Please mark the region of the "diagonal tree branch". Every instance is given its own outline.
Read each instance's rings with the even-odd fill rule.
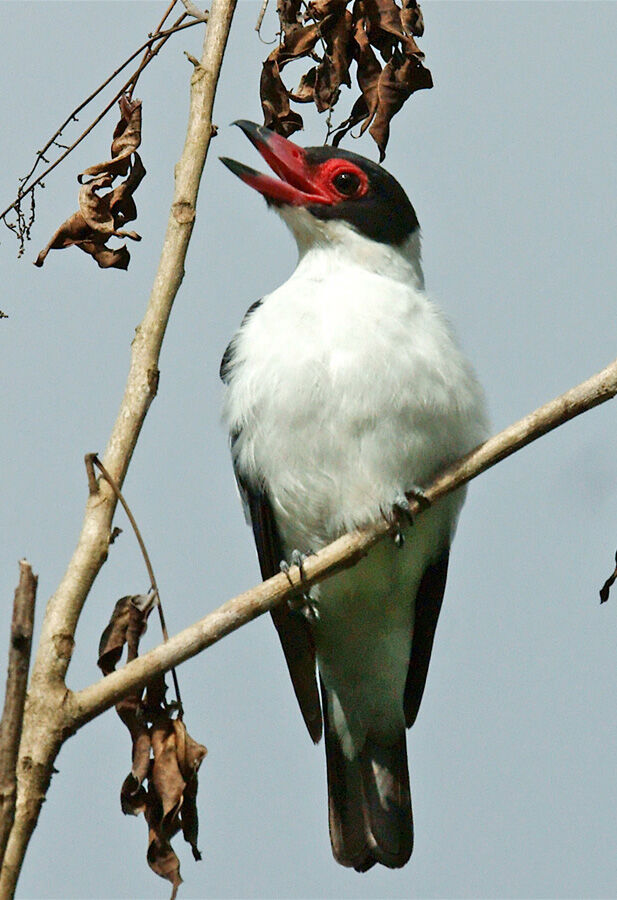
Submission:
[[[13,897],[22,862],[53,772],[53,763],[63,742],[72,733],[64,712],[68,694],[64,684],[64,678],[72,656],[75,630],[80,613],[91,586],[107,555],[111,523],[118,500],[107,482],[92,484],[76,549],[60,584],[47,606],[27,700],[18,768],[18,791],[16,813],[0,876],[0,899]],[[184,262],[194,222],[198,188],[212,133],[212,109],[222,61],[237,0],[213,0],[200,63],[194,62],[188,127],[182,156],[176,168],[175,190],[160,261],[146,312],[133,340],[130,367],[123,399],[104,457],[104,465],[118,485],[122,485],[146,415],[157,389],[159,353],[173,303],[184,273]]]
[[[70,696],[66,709],[67,725],[72,729],[78,728],[110,707],[137,687],[143,685],[153,676],[178,665],[288,598],[299,588],[303,590],[342,569],[354,565],[380,540],[391,530],[386,520],[343,536],[303,562],[304,579],[296,566],[291,568],[289,576],[280,574],[227,602],[204,618],[157,647],[96,683]],[[431,504],[458,488],[518,450],[568,421],[617,395],[617,359],[612,364],[576,387],[547,403],[497,434],[463,458],[446,469],[423,491]],[[409,497],[414,515],[421,515],[422,509],[416,499]]]

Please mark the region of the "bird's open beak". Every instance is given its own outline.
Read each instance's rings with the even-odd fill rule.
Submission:
[[[314,180],[304,149],[267,128],[245,120],[240,120],[233,123],[239,127],[257,149],[279,179],[268,176],[231,159],[221,157],[221,161],[244,182],[262,194],[268,201],[296,206],[331,203],[331,198]]]

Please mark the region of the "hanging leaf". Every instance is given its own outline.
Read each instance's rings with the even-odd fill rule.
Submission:
[[[183,721],[177,716],[177,705],[166,702],[166,687],[164,675],[151,679],[146,689],[133,692],[116,704],[116,711],[130,733],[132,745],[131,770],[124,780],[120,791],[121,810],[128,815],[144,815],[148,828],[147,860],[152,871],[172,884],[172,900],[176,897],[181,881],[179,860],[171,845],[172,838],[181,831],[184,838],[190,846],[195,860],[201,860],[201,855],[197,846],[198,830],[197,802],[198,770],[207,753],[206,748],[190,737]],[[126,647],[128,663],[138,657],[140,640],[146,629],[146,622],[155,602],[154,591],[149,594],[125,596],[118,601],[100,640],[98,664],[105,675],[113,672]]]
[[[355,79],[360,90],[347,119],[335,128],[333,142],[335,147],[354,126],[359,125],[361,134],[368,129],[379,148],[380,160],[384,158],[390,132],[391,121],[412,93],[432,86],[431,73],[423,65],[424,55],[414,39],[423,35],[424,25],[419,3],[411,0],[338,0],[309,0],[303,15],[300,0],[279,0],[277,7],[281,28],[281,41],[264,62],[260,90],[265,125],[287,137],[303,127],[302,116],[291,108],[291,103],[314,102],[319,112],[331,111],[339,100],[342,86],[351,87],[351,71],[355,63]],[[289,62],[310,57],[311,63],[295,90],[288,89],[283,82],[282,71]]]
[[[78,178],[81,188],[79,192],[79,210],[60,225],[46,246],[39,254],[34,264],[38,267],[42,266],[50,250],[76,246],[93,257],[101,268],[128,269],[130,254],[125,244],[116,249],[106,246],[111,237],[127,238],[137,241],[142,240],[136,232],[122,230],[124,225],[138,216],[133,194],[147,172],[136,150],[141,141],[141,100],[130,101],[122,96],[120,103],[121,118],[115,129],[111,147],[111,159],[86,169]],[[127,179],[112,189],[113,182],[117,177],[128,173]]]

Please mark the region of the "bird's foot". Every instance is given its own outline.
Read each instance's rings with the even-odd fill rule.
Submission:
[[[294,549],[291,553],[289,561],[283,560],[279,564],[281,572],[286,575],[289,582],[292,587],[295,586],[290,574],[291,569],[294,565],[298,568],[301,582],[305,581],[304,561],[310,556],[315,555],[313,550],[308,550],[305,554],[297,549]]]
[[[431,501],[423,489],[419,485],[413,484],[405,490],[406,499],[411,498],[417,502],[421,510],[428,509],[431,505]]]
[[[285,574],[291,586],[298,589],[306,579],[304,568],[304,563],[307,558],[316,555],[314,551],[310,549],[304,553],[295,548],[291,553],[289,562],[283,559],[280,563],[280,571]],[[318,617],[317,607],[307,591],[303,591],[293,595],[288,599],[288,606],[294,611],[303,613],[309,621],[315,621]],[[295,584],[291,576],[290,572],[293,565],[298,567],[300,579],[300,584]]]
[[[390,525],[392,530],[394,543],[400,548],[404,547],[405,539],[404,528],[413,525],[415,520],[415,516],[411,506],[409,498],[415,500],[422,509],[428,508],[431,504],[423,489],[416,485],[412,485],[407,489],[405,493],[401,493],[396,496],[389,512],[384,514],[386,520]]]

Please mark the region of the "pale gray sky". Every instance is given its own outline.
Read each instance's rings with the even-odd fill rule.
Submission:
[[[180,844],[184,898],[277,898],[616,897],[617,596],[600,608],[597,590],[611,569],[617,541],[616,404],[591,411],[475,481],[462,516],[423,706],[408,742],[416,829],[415,853],[406,869],[356,874],[336,866],[329,850],[323,747],[313,748],[304,730],[271,623],[264,617],[181,668],[189,731],[211,751],[200,772],[201,864]],[[386,165],[406,188],[422,223],[427,287],[454,323],[487,391],[495,431],[598,370],[615,357],[617,105],[614,55],[617,3],[424,2],[426,34],[422,42],[435,82],[434,90],[417,94],[394,121]],[[130,339],[144,309],[159,252],[185,127],[190,67],[181,52],[200,50],[196,32],[177,36],[139,83],[144,110],[142,155],[148,174],[137,195],[142,244],[132,246],[129,272],[102,272],[79,250],[52,252],[41,271],[30,264],[59,222],[76,208],[76,173],[106,156],[112,122],[100,127],[39,193],[34,239],[20,262],[11,235],[3,232],[1,306],[11,317],[0,322],[2,452],[0,486],[2,505],[0,650],[4,653],[18,558],[27,556],[40,576],[38,621],[74,547],[86,496],[83,452],[104,449],[126,376]],[[184,280],[162,352],[160,391],[148,417],[125,487],[153,558],[171,630],[177,631],[259,579],[255,553],[236,497],[219,410],[218,362],[248,304],[283,280],[295,264],[294,244],[263,202],[219,165],[218,154],[256,164],[256,153],[230,122],[239,117],[259,120],[258,77],[265,48],[252,31],[260,4],[241,0],[214,113],[220,134],[212,145]],[[154,28],[164,2],[47,2],[2,2],[3,70],[0,196],[4,208],[36,150],[66,114]],[[110,712],[66,744],[25,865],[19,893],[22,898],[167,898],[169,891],[146,867],[146,824],[120,813],[119,788],[130,766],[130,739]],[[137,548],[120,512],[116,522],[125,528],[91,594],[79,627],[69,684],[78,688],[98,677],[95,662],[99,635],[117,597],[148,585]],[[305,144],[323,141],[323,121],[305,106]],[[369,140],[345,144],[376,159]]]

